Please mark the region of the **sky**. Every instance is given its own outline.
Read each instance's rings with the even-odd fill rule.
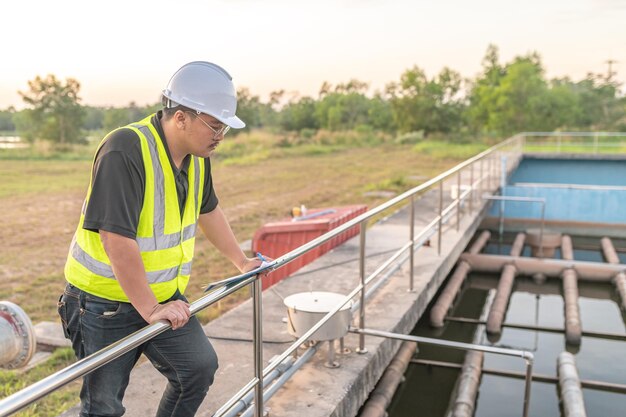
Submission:
[[[490,43],[499,47],[501,63],[509,62],[515,57],[536,51],[540,55],[548,78],[567,76],[576,81],[584,78],[588,72],[607,74],[609,59],[618,61],[612,65],[619,81],[626,84],[626,0],[529,0],[523,1],[489,0],[318,0],[314,1],[282,0],[109,0],[101,2],[78,0],[21,0],[4,3],[0,23],[0,110],[12,106],[23,108],[24,104],[17,91],[28,91],[28,81],[51,73],[60,79],[75,78],[80,82],[81,104],[97,106],[125,106],[132,102],[141,105],[156,103],[172,74],[187,61],[204,60],[219,64],[231,74],[236,87],[246,87],[265,102],[271,91],[284,89],[288,96],[316,96],[325,80],[334,85],[356,79],[369,83],[371,93],[397,81],[405,70],[418,65],[431,78],[447,66],[457,71],[465,78],[473,78],[481,72],[481,61]]]

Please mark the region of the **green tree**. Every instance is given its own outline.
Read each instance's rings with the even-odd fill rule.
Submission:
[[[15,131],[15,125],[13,121],[13,115],[15,114],[15,110],[12,106],[4,110],[0,110],[0,132],[11,132]]]
[[[393,112],[394,121],[400,132],[423,131],[425,135],[435,132],[449,133],[459,130],[462,125],[462,117],[465,106],[461,91],[462,79],[459,73],[448,68],[444,68],[437,76],[429,80],[423,70],[415,66],[402,74],[399,83],[392,83],[387,86],[387,91]]]
[[[505,69],[499,64],[499,51],[496,45],[490,44],[482,61],[483,72],[471,85],[469,92],[469,105],[466,114],[466,122],[473,131],[484,131],[490,123],[489,119],[492,110],[495,92],[505,74]]]
[[[27,139],[43,139],[62,144],[79,142],[84,139],[81,131],[83,114],[83,109],[79,103],[80,99],[78,95],[80,88],[79,81],[68,77],[64,83],[51,74],[43,78],[38,76],[33,80],[28,82],[29,90],[25,92],[18,92],[31,111],[24,114],[29,123],[22,124],[20,135]]]
[[[83,128],[87,130],[97,130],[103,128],[103,124],[105,111],[103,108],[99,107],[85,106],[84,108]]]
[[[523,57],[516,57],[512,63],[506,66],[505,75],[501,78],[500,83],[494,90],[491,99],[488,125],[488,129],[507,134],[522,131],[531,131],[552,130],[553,126],[548,126],[546,122],[546,102],[548,95],[548,87],[543,75],[543,70],[538,54],[533,54]]]
[[[280,125],[284,130],[291,131],[299,131],[303,129],[318,129],[319,125],[315,117],[315,111],[316,101],[309,97],[303,97],[298,100],[293,100],[283,107],[280,113]]]
[[[129,124],[140,120],[154,113],[162,107],[158,103],[142,107],[137,105],[135,102],[130,102],[128,106],[119,108],[113,107],[107,108],[103,110],[103,119],[102,121],[103,129],[108,132],[119,127],[125,126]]]
[[[381,103],[382,98],[378,96],[373,99],[366,96],[369,84],[353,79],[345,83],[338,84],[334,88],[329,82],[324,82],[319,91],[319,98],[315,103],[315,118],[319,127],[330,130],[350,130],[360,126],[368,126],[375,128],[389,125],[388,120],[383,122],[382,118],[389,115],[388,109]],[[376,115],[376,122],[372,123],[371,116]],[[381,110],[380,114],[375,114],[375,110]]]
[[[237,115],[246,123],[246,127],[243,129],[238,129],[233,131],[234,134],[244,131],[248,131],[254,128],[262,127],[271,121],[273,111],[270,104],[261,103],[259,96],[254,95],[246,88],[240,88],[237,92]]]

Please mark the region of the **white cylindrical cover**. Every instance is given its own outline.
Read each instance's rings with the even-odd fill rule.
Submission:
[[[290,295],[284,299],[284,303],[288,309],[288,329],[289,333],[296,337],[300,337],[319,322],[325,315],[334,309],[345,300],[345,296],[341,294],[326,292],[306,292]],[[340,338],[347,334],[351,320],[351,311],[352,301],[349,301],[334,315],[312,335],[309,339],[322,341],[327,340],[332,340]]]

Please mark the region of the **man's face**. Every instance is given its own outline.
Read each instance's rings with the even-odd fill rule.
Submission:
[[[204,157],[210,156],[215,150],[224,137],[224,135],[230,128],[213,117],[206,114],[199,114],[191,112],[186,112],[190,119],[191,133],[192,137],[190,143],[191,153],[197,156]]]

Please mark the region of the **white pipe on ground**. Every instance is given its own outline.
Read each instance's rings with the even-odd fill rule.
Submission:
[[[579,296],[577,283],[578,279],[576,271],[572,268],[563,271],[563,291],[565,314],[565,330],[567,343],[574,345],[580,345],[582,334],[582,329],[580,317],[580,311],[578,301]],[[562,238],[561,251],[563,259],[568,260],[573,260],[573,245],[570,236],[564,235]]]
[[[471,269],[470,264],[464,261],[460,261],[444,290],[438,298],[430,313],[430,322],[433,327],[443,327],[445,317],[467,275]],[[486,244],[491,235],[489,231],[484,231],[469,249],[469,254],[478,254]]]
[[[8,301],[0,301],[0,367],[11,369],[22,367],[28,364],[36,349],[36,337],[34,328],[28,316],[20,307],[13,303]]]
[[[612,281],[615,286],[621,301],[621,306],[622,310],[626,311],[626,273],[622,272],[617,273]],[[619,264],[620,262],[619,258],[610,238],[608,237],[602,237],[601,242],[602,249],[606,260],[611,264]]]

